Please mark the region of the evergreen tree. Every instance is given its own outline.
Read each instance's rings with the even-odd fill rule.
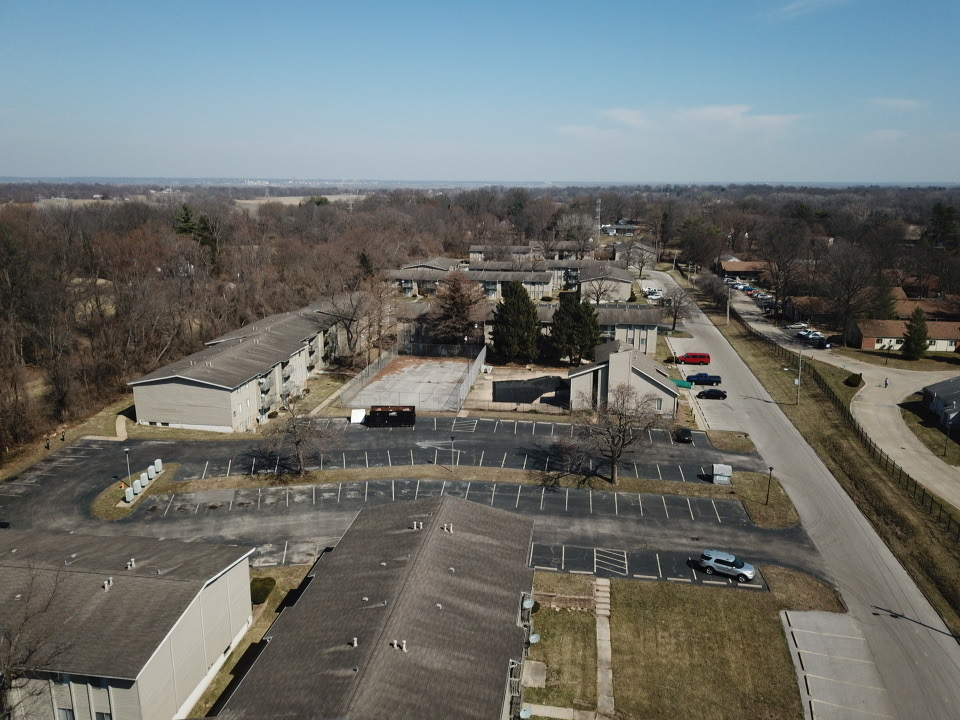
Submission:
[[[538,357],[539,353],[540,322],[535,305],[520,282],[513,281],[503,285],[503,299],[495,306],[492,334],[494,352],[503,359],[508,361],[517,360],[529,361]]]
[[[594,350],[600,339],[600,331],[597,313],[593,306],[585,302],[579,302],[573,293],[560,294],[560,304],[553,316],[551,335],[555,346],[561,357],[568,356],[572,364],[578,365],[584,357],[592,359]]]
[[[908,322],[901,351],[906,359],[913,360],[919,360],[925,355],[928,345],[928,329],[925,314],[921,308],[917,307],[912,313]]]
[[[453,271],[439,282],[431,306],[428,321],[434,339],[442,343],[455,344],[483,342],[479,327],[480,314],[485,300],[483,291],[479,283],[472,281],[463,271]]]
[[[939,202],[933,206],[928,226],[924,234],[931,247],[940,247],[953,248],[957,247],[960,236],[960,225],[958,225],[957,210],[952,206],[947,206]]]
[[[174,220],[176,233],[182,235],[193,235],[196,230],[196,225],[192,208],[183,202]]]

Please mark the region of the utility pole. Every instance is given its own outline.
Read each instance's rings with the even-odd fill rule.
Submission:
[[[729,285],[727,287],[726,316],[726,324],[729,325],[730,319],[730,309],[731,289]]]
[[[771,487],[772,479],[772,473],[774,469],[772,466],[768,466],[769,471],[768,478],[768,482],[766,494],[765,505],[766,507],[769,503],[769,499]]]

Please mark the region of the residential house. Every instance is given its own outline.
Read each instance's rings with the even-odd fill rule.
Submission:
[[[0,535],[0,621],[6,638],[12,630],[21,653],[33,649],[25,669],[27,678],[8,689],[14,703],[21,702],[13,717],[25,720],[169,720],[186,716],[250,626],[252,618],[248,559],[255,549],[131,536],[111,537],[47,531],[6,529]]]
[[[634,275],[629,271],[621,268],[605,265],[585,268],[580,274],[579,281],[580,296],[582,300],[596,303],[607,302],[626,302],[633,294]]]
[[[898,351],[902,349],[908,321],[900,320],[858,320],[852,330],[850,340],[851,344],[862,349],[874,349]],[[928,350],[934,352],[956,352],[960,338],[960,322],[927,321],[928,341]]]
[[[960,423],[960,376],[946,380],[922,388],[922,406],[937,416],[940,425],[949,429],[957,427]]]

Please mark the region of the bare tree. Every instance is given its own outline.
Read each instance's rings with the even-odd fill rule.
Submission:
[[[602,302],[610,301],[616,297],[616,293],[619,283],[613,279],[602,275],[583,280],[580,285],[581,293],[583,299],[599,305]]]
[[[555,488],[561,486],[564,480],[572,480],[578,488],[587,485],[591,474],[587,471],[588,463],[588,457],[584,447],[577,438],[561,437],[552,442],[545,452],[543,469],[532,472],[533,477],[538,485],[549,488]]]
[[[589,451],[607,460],[611,464],[610,481],[615,487],[618,483],[618,465],[625,452],[649,439],[648,431],[654,428],[667,426],[666,419],[657,409],[657,398],[652,394],[641,396],[635,388],[626,384],[621,384],[609,391],[608,398],[599,401],[595,410],[579,411],[576,417],[575,431]],[[589,397],[583,397],[580,405],[589,407],[591,401]]]
[[[47,692],[47,682],[35,682],[38,675],[55,670],[58,660],[71,648],[71,642],[63,641],[62,624],[56,620],[55,606],[66,578],[60,571],[42,571],[26,567],[24,585],[5,588],[15,600],[5,604],[4,616],[0,621],[0,719],[12,718]]]
[[[302,476],[306,474],[308,462],[311,458],[316,457],[325,449],[338,446],[343,435],[343,425],[329,418],[314,418],[310,416],[304,403],[298,399],[288,399],[283,402],[282,414],[266,430],[267,439],[260,449],[261,455],[275,461],[275,467],[282,467],[286,471]]]
[[[594,230],[594,220],[587,214],[568,214],[560,217],[557,226],[557,233],[560,239],[566,241],[574,243],[577,259],[584,259],[591,249],[591,243]]]
[[[642,238],[634,237],[623,241],[619,249],[618,254],[626,263],[628,268],[635,268],[641,275],[647,267],[654,267],[656,262],[656,251],[642,243]]]
[[[661,300],[661,316],[669,319],[672,323],[671,330],[676,330],[678,321],[689,318],[696,304],[686,291],[679,287],[672,287],[665,292]]]

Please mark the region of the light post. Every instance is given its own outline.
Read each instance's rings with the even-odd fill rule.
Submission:
[[[128,483],[131,475],[130,468],[129,456],[130,448],[125,446],[123,449],[125,453],[126,458],[127,472],[128,470],[127,478]]]
[[[769,501],[772,479],[772,473],[774,469],[772,466],[769,466],[768,482],[765,502],[765,506],[768,505]]]
[[[944,458],[946,456],[949,442],[950,431],[952,427],[953,419],[952,417],[948,419],[946,426],[945,443],[943,453]],[[953,402],[951,408],[952,409],[956,407],[956,402]]]
[[[453,468],[455,463],[455,456],[454,445],[455,437],[451,435],[451,472]]]

